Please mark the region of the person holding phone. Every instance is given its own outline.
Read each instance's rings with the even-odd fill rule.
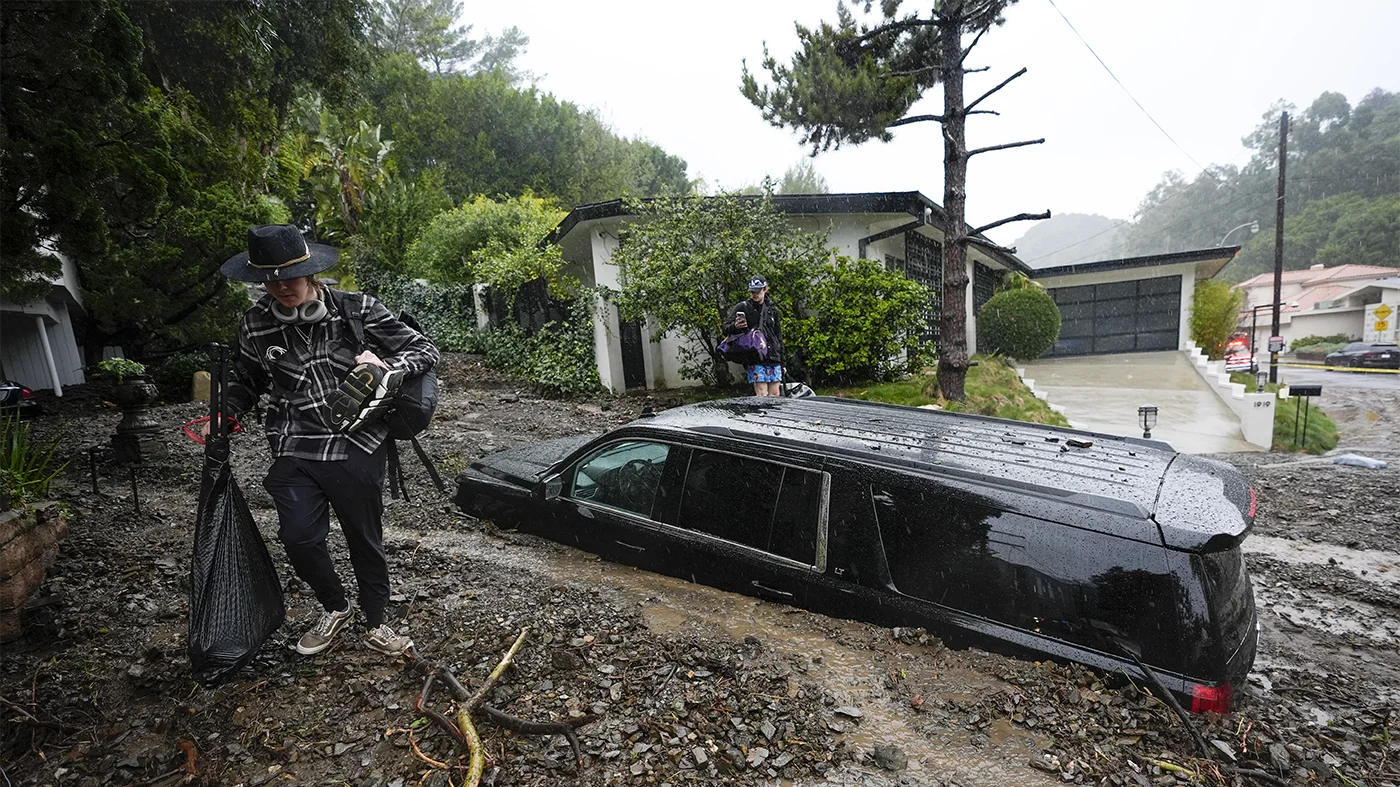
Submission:
[[[783,348],[779,315],[776,307],[768,296],[769,287],[765,277],[756,275],[749,280],[749,298],[736,305],[731,311],[731,318],[726,322],[725,330],[728,335],[739,334],[752,329],[762,330],[768,345],[768,356],[762,363],[745,366],[747,381],[753,384],[755,396],[781,396],[781,386],[783,378]]]

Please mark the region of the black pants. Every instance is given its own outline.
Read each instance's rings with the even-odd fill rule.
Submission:
[[[359,603],[372,629],[382,623],[389,596],[388,568],[382,542],[382,484],[385,474],[386,444],[371,455],[351,445],[347,459],[338,461],[316,461],[284,456],[275,460],[263,484],[273,500],[279,516],[279,538],[297,575],[310,586],[326,611],[346,608],[346,592],[327,549],[330,510],[334,510],[347,544],[359,589]]]

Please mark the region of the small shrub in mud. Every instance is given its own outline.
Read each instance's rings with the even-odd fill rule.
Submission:
[[[210,366],[210,359],[205,353],[186,352],[172,355],[152,365],[151,378],[158,387],[162,401],[169,403],[187,402],[191,400],[193,375],[200,371],[207,371]]]

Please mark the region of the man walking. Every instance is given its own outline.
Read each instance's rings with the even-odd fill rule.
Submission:
[[[245,313],[239,331],[236,359],[237,381],[229,386],[229,403],[234,417],[251,409],[263,393],[271,400],[264,426],[274,460],[264,482],[279,515],[279,538],[296,573],[313,591],[324,611],[296,645],[297,652],[308,655],[324,651],[354,614],[326,545],[332,509],[344,534],[358,587],[358,601],[368,628],[367,647],[395,656],[413,644],[384,621],[389,595],[388,567],[382,543],[382,491],[388,443],[384,422],[355,415],[389,400],[403,377],[424,373],[438,361],[438,351],[427,338],[391,315],[381,302],[367,295],[348,296],[316,281],[314,275],[335,265],[339,254],[333,247],[306,243],[298,229],[289,225],[260,225],[249,228],[248,250],[225,261],[220,271],[231,280],[262,283],[268,292]],[[362,322],[365,347],[358,342],[350,320]]]
[[[724,327],[727,335],[739,334],[752,329],[761,330],[767,342],[768,356],[761,362],[745,366],[747,381],[754,385],[754,396],[782,396],[781,386],[783,379],[783,345],[778,310],[768,297],[768,283],[764,277],[756,275],[749,282],[749,298],[736,305],[731,311],[731,316]]]

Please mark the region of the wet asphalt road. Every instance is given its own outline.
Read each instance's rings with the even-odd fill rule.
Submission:
[[[1293,384],[1322,385],[1324,398],[1330,387],[1370,390],[1400,391],[1400,373],[1389,373],[1373,371],[1343,372],[1304,368],[1299,366],[1281,366],[1280,371],[1280,381]]]

